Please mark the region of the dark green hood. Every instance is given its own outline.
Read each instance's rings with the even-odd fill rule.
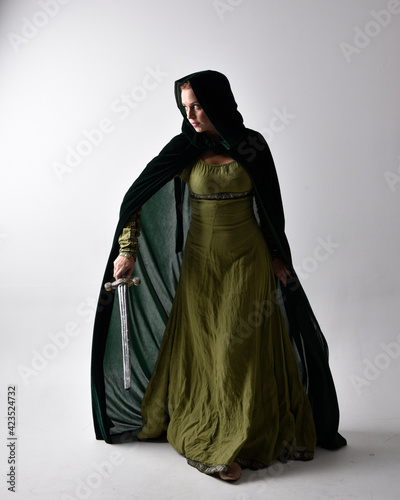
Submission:
[[[181,92],[180,87],[184,82],[189,82],[195,94],[197,99],[208,118],[222,139],[221,144],[225,149],[229,150],[239,142],[243,137],[245,130],[242,116],[239,111],[228,80],[225,75],[213,70],[207,70],[200,72],[191,74],[179,79],[175,83],[175,96],[177,105],[183,116],[182,132],[189,140],[193,144],[199,147],[215,147],[215,143],[210,142],[205,135],[197,133],[187,120],[185,111],[181,101]]]

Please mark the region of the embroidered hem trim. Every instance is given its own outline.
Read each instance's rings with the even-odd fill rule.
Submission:
[[[296,450],[292,450],[294,451],[287,451],[281,454],[279,458],[278,459],[280,462],[285,463],[290,460],[301,461],[309,461],[313,459],[314,457],[314,452],[312,451],[300,450],[302,451]]]
[[[234,460],[244,469],[258,470],[261,469],[266,468],[268,465],[259,461],[251,459],[246,459],[244,458],[238,457]]]
[[[194,193],[190,191],[190,197],[194,199],[203,200],[215,200],[238,199],[245,198],[253,195],[253,190],[242,192],[225,192],[205,194],[200,194]]]
[[[200,462],[188,459],[187,458],[187,463],[192,466],[194,467],[201,472],[209,475],[220,472],[226,472],[229,468],[229,466],[224,464],[220,464],[215,466],[208,466]]]
[[[296,450],[292,450],[291,452],[286,451],[278,457],[278,461],[285,463],[290,460],[303,461],[311,461],[314,457],[314,452],[304,450],[300,451]],[[210,475],[221,472],[225,472],[229,469],[229,465],[223,464],[219,464],[215,466],[208,466],[198,461],[187,459],[187,463],[203,473]],[[268,464],[252,459],[241,458],[239,456],[235,458],[234,462],[236,462],[244,469],[259,470],[268,467]]]

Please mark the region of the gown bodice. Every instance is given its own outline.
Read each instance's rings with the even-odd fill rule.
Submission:
[[[182,177],[187,183],[190,191],[196,194],[231,193],[252,191],[252,184],[249,175],[243,167],[234,160],[228,163],[220,165],[215,165],[208,163],[200,159],[190,168],[185,170]]]

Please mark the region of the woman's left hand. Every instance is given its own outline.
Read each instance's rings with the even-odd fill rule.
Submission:
[[[287,284],[288,279],[293,277],[290,271],[286,266],[282,260],[278,258],[274,258],[272,261],[272,265],[275,276],[276,276],[286,288]]]

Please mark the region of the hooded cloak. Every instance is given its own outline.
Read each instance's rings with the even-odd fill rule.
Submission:
[[[118,300],[113,292],[106,292],[102,286],[98,300],[93,335],[91,373],[92,405],[96,438],[112,443],[127,433],[136,436],[142,428],[141,403],[154,368],[178,282],[186,235],[190,222],[190,209],[188,193],[184,183],[178,176],[185,168],[193,164],[207,150],[230,156],[247,170],[253,185],[256,212],[261,230],[268,244],[272,243],[293,276],[286,287],[279,287],[279,304],[283,312],[303,383],[311,404],[317,437],[317,445],[333,450],[345,445],[347,441],[338,433],[339,413],[337,397],[328,361],[328,346],[292,264],[290,247],[285,234],[285,220],[279,184],[272,156],[265,139],[257,132],[245,127],[227,78],[219,72],[208,70],[185,76],[175,82],[175,99],[183,117],[182,131],[170,141],[146,167],[126,193],[121,206],[120,215],[102,283],[113,280],[113,263],[119,252],[118,238],[131,216],[141,208],[142,230],[134,274],[141,277],[142,285],[130,288],[131,376],[131,389],[123,389],[122,353]],[[187,119],[181,100],[180,84],[189,82],[202,108],[221,138],[218,143],[211,142],[204,134],[197,133]]]

